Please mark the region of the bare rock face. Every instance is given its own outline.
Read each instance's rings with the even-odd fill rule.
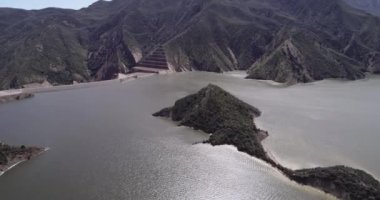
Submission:
[[[248,72],[249,76],[246,78],[263,79],[270,79],[279,82],[285,83],[308,82],[319,80],[326,78],[340,78],[353,80],[357,79],[364,78],[366,69],[361,63],[349,57],[342,54],[332,52],[329,48],[325,47],[319,38],[308,35],[304,33],[305,30],[295,30],[291,34],[291,39],[286,40],[278,47],[274,50],[270,51],[254,64]]]
[[[311,186],[344,200],[376,200],[380,199],[380,182],[364,171],[343,166],[337,166],[321,168],[296,170],[292,170],[285,167],[271,159],[266,153],[261,143],[262,139],[268,136],[267,132],[258,129],[253,122],[254,117],[260,116],[261,112],[256,108],[243,102],[217,86],[213,85],[209,85],[196,93],[183,98],[177,101],[173,107],[165,108],[153,115],[155,116],[168,117],[182,125],[198,129],[211,134],[210,138],[205,142],[215,145],[222,145],[226,144],[235,146],[241,151],[265,161],[282,172],[291,179],[301,184]],[[300,53],[293,49],[289,49],[289,54],[294,56]]]
[[[127,73],[131,67],[135,65],[136,62],[126,42],[125,42],[122,30],[115,23],[114,27],[109,27],[110,29],[103,30],[102,27],[95,30],[90,38],[91,42],[90,50],[88,54],[88,60],[87,67],[90,69],[95,80],[106,80],[116,78],[118,73]]]

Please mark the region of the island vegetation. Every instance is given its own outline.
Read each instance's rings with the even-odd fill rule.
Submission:
[[[293,170],[283,166],[272,159],[263,148],[261,141],[269,134],[256,127],[253,121],[255,117],[259,117],[261,113],[260,110],[240,100],[219,87],[214,85],[208,85],[197,93],[188,96],[176,101],[174,107],[165,108],[152,116],[168,117],[182,125],[198,129],[211,134],[210,138],[205,142],[214,145],[232,145],[236,146],[238,150],[265,161],[282,172],[286,176],[298,183],[311,186],[344,200],[361,200],[365,199],[372,200],[376,200],[380,199],[380,182],[364,171],[344,166],[337,166],[311,169]]]
[[[26,147],[25,145],[17,146],[11,146],[4,143],[0,142],[0,175],[1,175],[13,167],[20,163],[31,159],[46,150],[45,148],[35,147]]]

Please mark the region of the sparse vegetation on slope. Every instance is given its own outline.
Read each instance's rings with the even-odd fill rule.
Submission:
[[[195,70],[218,72],[240,69],[245,70],[249,69],[249,78],[271,79],[282,82],[306,82],[328,78],[340,78],[355,79],[362,78],[365,72],[376,73],[380,71],[380,18],[352,8],[341,0],[243,0],[232,1],[228,0],[213,1],[209,0],[114,0],[97,2],[87,8],[79,10],[71,10],[51,8],[31,11],[1,8],[0,21],[0,89],[17,88],[29,83],[49,81],[52,85],[99,80],[112,79],[119,73],[126,73],[142,58],[160,46],[164,47],[170,67],[176,71]],[[292,52],[286,49],[292,44]]]

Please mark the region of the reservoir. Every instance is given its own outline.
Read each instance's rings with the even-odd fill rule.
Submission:
[[[243,79],[240,73],[217,74],[200,72],[174,74],[154,76],[127,82],[111,82],[93,87],[42,93],[37,93],[35,97],[27,100],[0,105],[0,138],[10,144],[38,145],[50,147],[49,151],[34,159],[18,166],[0,177],[0,195],[2,200],[30,199],[47,200],[66,200],[70,199],[93,200],[130,199],[205,199],[310,200],[331,199],[330,197],[313,189],[295,184],[264,163],[236,150],[230,146],[213,147],[206,144],[193,144],[207,139],[207,134],[184,127],[179,127],[171,121],[150,116],[155,112],[174,103],[178,99],[195,92],[210,83],[218,85],[250,104],[260,109],[264,114],[255,120],[258,127],[269,131],[269,136],[264,142],[264,146],[275,159],[284,165],[296,169],[300,168],[343,164],[364,170],[379,178],[380,174],[380,146],[376,143],[380,142],[380,112],[380,86],[380,78],[376,77],[352,82],[331,80],[285,87],[268,82]]]

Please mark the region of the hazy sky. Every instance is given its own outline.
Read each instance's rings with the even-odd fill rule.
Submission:
[[[67,8],[78,9],[84,7],[86,7],[92,3],[96,1],[97,0],[0,0],[0,7],[11,7],[15,8],[32,9],[39,9],[49,7],[54,7]]]

